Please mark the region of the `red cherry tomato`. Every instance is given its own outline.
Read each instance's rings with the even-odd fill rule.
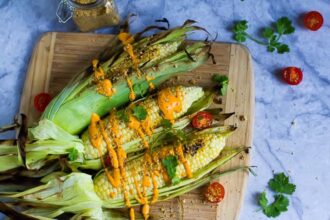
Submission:
[[[213,182],[207,187],[204,193],[205,199],[209,202],[213,203],[217,203],[221,202],[224,198],[225,194],[225,190],[223,186],[223,185],[218,182]]]
[[[192,121],[192,125],[194,128],[201,129],[207,128],[211,126],[213,122],[213,117],[209,112],[203,111],[202,112],[198,112],[193,118]]]
[[[302,81],[303,77],[303,73],[301,69],[296,67],[287,67],[282,70],[282,77],[284,81],[291,85],[297,85]]]
[[[44,111],[47,106],[50,102],[52,98],[48,93],[41,93],[37,95],[36,95],[34,99],[34,106],[37,111],[42,112]]]
[[[307,13],[304,18],[304,23],[305,27],[309,29],[309,30],[316,31],[322,27],[323,23],[323,17],[320,12],[315,11],[311,11]]]

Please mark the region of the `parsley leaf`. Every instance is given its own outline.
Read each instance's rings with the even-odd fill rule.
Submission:
[[[292,25],[292,23],[288,17],[280,17],[282,18],[278,19],[275,25],[276,26],[276,30],[280,35],[285,34],[290,34],[294,32],[295,30],[295,29]]]
[[[133,91],[137,94],[142,96],[142,97],[147,93],[149,86],[148,82],[144,82],[142,83],[138,83],[133,86]]]
[[[239,42],[245,42],[247,38],[246,39],[246,35],[247,35],[245,31],[248,29],[248,25],[246,24],[249,23],[245,20],[244,20],[237,22],[234,26],[233,33],[234,31],[234,39]]]
[[[295,185],[289,182],[289,178],[283,173],[280,173],[273,176],[275,177],[269,181],[268,184],[270,188],[271,189],[276,192],[281,193],[292,195],[296,188],[296,186]]]
[[[163,119],[161,122],[161,126],[166,129],[168,129],[172,128],[172,123],[167,119]]]
[[[69,160],[72,161],[76,160],[78,157],[79,152],[78,151],[76,148],[72,148],[68,150],[69,154],[68,155]]]
[[[267,27],[263,30],[262,35],[262,36],[268,39],[272,37],[274,33],[274,31],[271,27]]]
[[[137,119],[140,121],[145,120],[147,116],[148,113],[147,112],[145,108],[141,106],[136,106],[131,110],[133,110],[133,114],[136,118]]]
[[[281,212],[284,212],[288,210],[289,202],[288,198],[285,196],[281,194],[278,194],[274,196],[274,200],[273,203],[269,204],[268,205],[268,200],[266,197],[266,193],[264,192],[259,195],[259,204],[262,208],[264,214],[268,217],[275,217],[279,216]]]
[[[225,95],[227,92],[228,85],[229,81],[228,77],[224,75],[216,75],[218,74],[214,75],[213,74],[212,81],[218,83],[220,87],[220,95]]]
[[[126,111],[124,110],[119,110],[121,111],[117,111],[116,114],[119,120],[120,120],[126,123],[129,122],[129,117]]]
[[[176,169],[178,165],[178,160],[176,156],[170,155],[162,159],[162,163],[167,172],[167,173],[171,180],[172,184],[175,184],[179,182],[181,180],[177,177],[176,176]]]

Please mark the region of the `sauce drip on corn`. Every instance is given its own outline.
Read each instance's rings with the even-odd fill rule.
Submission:
[[[172,123],[174,123],[174,113],[177,113],[181,111],[182,109],[182,98],[181,91],[180,87],[177,87],[174,95],[170,88],[167,88],[160,91],[158,95],[158,105],[164,116],[164,118],[168,120]]]
[[[189,162],[185,159],[183,151],[183,148],[181,143],[179,143],[175,150],[180,162],[182,163],[185,169],[187,177],[190,178],[194,177],[193,176],[190,168]]]
[[[96,81],[96,89],[98,93],[110,97],[108,96],[112,96],[114,93],[115,92],[113,88],[112,83],[109,79],[105,79],[105,74],[101,66],[97,66],[99,65],[99,61],[95,59],[92,62],[93,69],[94,73],[94,78]]]

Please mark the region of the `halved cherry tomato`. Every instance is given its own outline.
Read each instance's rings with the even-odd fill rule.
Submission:
[[[223,186],[223,185],[218,182],[213,182],[207,187],[204,193],[204,195],[207,201],[213,203],[217,203],[221,202],[224,198],[225,194],[225,190]]]
[[[284,81],[291,85],[297,85],[302,81],[303,77],[303,73],[301,69],[296,67],[287,67],[282,70],[282,77]]]
[[[201,129],[207,128],[211,126],[213,122],[213,116],[209,112],[203,111],[198,113],[193,117],[192,122],[192,124],[194,128]]]
[[[305,27],[313,31],[316,31],[322,27],[323,23],[323,17],[320,12],[315,11],[311,11],[307,13],[304,18],[304,23]]]
[[[51,95],[47,93],[41,93],[37,95],[36,95],[34,99],[34,106],[37,111],[42,112],[43,112],[52,99]]]

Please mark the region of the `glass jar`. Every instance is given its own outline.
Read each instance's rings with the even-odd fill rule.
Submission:
[[[94,30],[99,28],[116,25],[118,24],[120,20],[117,8],[115,4],[114,0],[62,0],[59,5],[57,12],[57,16],[59,17],[59,21],[63,23],[67,21],[72,17],[75,23],[81,31],[85,32]],[[68,13],[64,10],[68,10],[71,12]]]

